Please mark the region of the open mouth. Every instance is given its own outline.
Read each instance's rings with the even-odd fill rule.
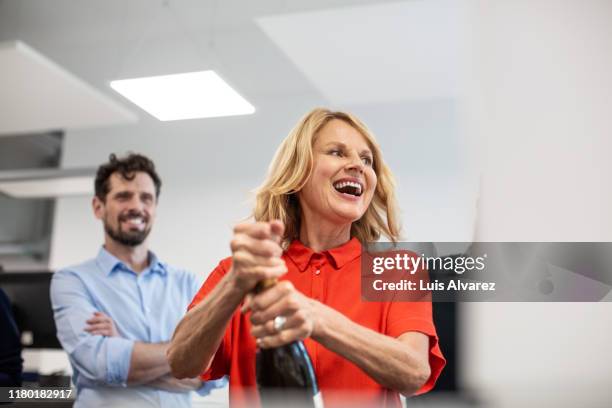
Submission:
[[[363,186],[359,182],[351,181],[341,181],[335,182],[333,185],[336,190],[341,193],[350,195],[358,197],[362,195],[363,190]]]
[[[131,225],[139,226],[144,224],[144,220],[140,219],[131,219],[126,222]]]
[[[144,218],[140,217],[130,217],[120,220],[123,222],[131,226],[137,226],[137,227],[141,226],[145,224],[145,222]]]

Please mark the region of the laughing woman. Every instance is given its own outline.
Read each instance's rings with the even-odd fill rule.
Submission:
[[[303,339],[313,364],[325,406],[346,405],[349,395],[353,406],[400,406],[400,394],[407,396],[424,393],[432,388],[445,363],[432,319],[431,302],[362,302],[360,290],[360,261],[362,244],[377,240],[383,235],[393,241],[398,240],[399,230],[391,172],[383,161],[377,142],[364,124],[351,114],[316,108],[302,119],[280,146],[271,164],[267,178],[258,191],[254,213],[255,222],[236,226],[231,244],[232,257],[223,260],[211,274],[192,303],[189,311],[176,329],[168,354],[173,374],[181,379],[198,375],[205,381],[229,375],[231,406],[252,405],[252,391],[256,385],[255,368],[255,349],[273,347]],[[267,278],[280,278],[277,285],[251,298],[247,296],[259,281]],[[283,327],[274,323],[276,316],[285,316]]]

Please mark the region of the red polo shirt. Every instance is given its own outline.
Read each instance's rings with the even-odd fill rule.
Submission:
[[[298,241],[294,241],[283,255],[289,271],[280,280],[290,280],[298,291],[342,313],[356,323],[388,336],[397,337],[408,331],[416,331],[429,335],[429,359],[431,375],[428,381],[416,394],[424,393],[432,389],[445,364],[445,360],[438,345],[438,339],[432,319],[431,302],[365,302],[361,300],[360,264],[361,244],[355,237],[342,246],[320,253],[315,253]],[[350,406],[400,406],[399,394],[378,384],[356,365],[309,338],[303,341],[310,356],[326,407],[336,405],[346,405],[346,400],[340,401],[337,399],[350,397],[359,403]],[[257,403],[255,368],[256,343],[250,332],[249,314],[243,316],[238,309],[233,315],[209,370],[201,374],[202,380],[212,380],[229,374],[230,402],[232,406],[252,406]],[[231,268],[231,258],[225,258],[210,275],[188,308],[194,307],[210,292]]]

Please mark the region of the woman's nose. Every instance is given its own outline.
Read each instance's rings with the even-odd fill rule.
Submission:
[[[358,154],[353,155],[349,156],[349,163],[347,164],[347,168],[350,169],[356,170],[360,172],[363,172],[364,166],[364,164],[361,158]]]

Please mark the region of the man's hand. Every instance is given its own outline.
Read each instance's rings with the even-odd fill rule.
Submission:
[[[179,379],[175,378],[169,374],[167,374],[152,381],[145,385],[172,392],[183,392],[194,391],[198,389],[202,386],[202,381],[198,378],[193,378]]]
[[[105,314],[100,312],[94,312],[93,316],[88,320],[86,322],[87,326],[84,330],[93,335],[100,335],[110,337],[120,337],[113,320]]]

